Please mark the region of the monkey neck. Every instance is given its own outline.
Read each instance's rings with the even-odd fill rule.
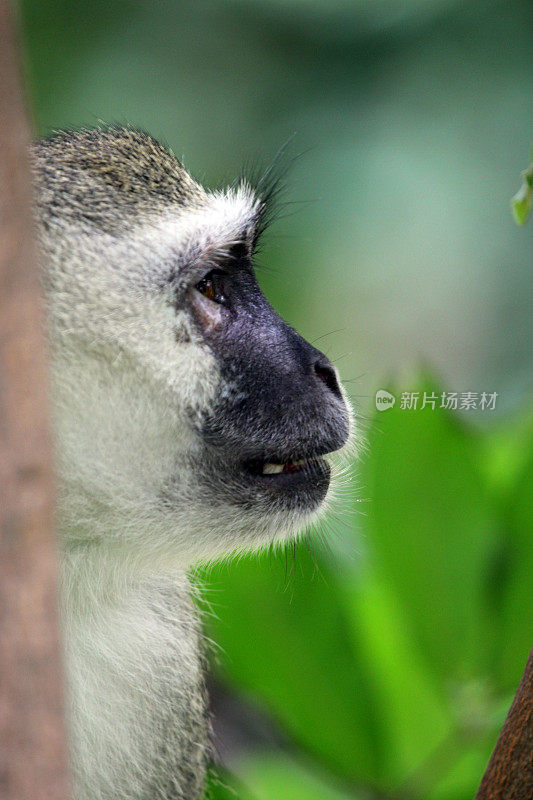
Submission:
[[[62,554],[61,574],[62,622],[67,709],[76,797],[90,800],[113,797],[143,798],[162,797],[163,785],[178,787],[165,797],[195,798],[202,796],[209,729],[203,680],[203,645],[197,609],[191,598],[189,583],[185,571],[177,569],[156,571],[156,560],[128,558],[122,549],[93,544],[68,548]]]
[[[116,607],[137,596],[142,586],[154,582],[165,584],[170,581],[173,585],[188,592],[190,588],[187,572],[188,565],[182,563],[179,557],[170,558],[168,553],[154,551],[145,547],[136,547],[115,538],[109,542],[89,541],[65,546],[62,551],[60,565],[60,583],[62,602],[70,614],[88,614],[97,609]]]

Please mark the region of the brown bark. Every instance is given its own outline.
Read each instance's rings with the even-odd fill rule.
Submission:
[[[532,800],[533,796],[533,649],[529,656],[523,676],[506,719],[475,798],[475,800]]]
[[[48,436],[44,331],[36,255],[32,229],[30,176],[27,152],[29,136],[19,77],[18,62],[7,0],[0,0],[0,799],[9,800],[65,800],[67,795],[55,589],[56,565],[52,525],[52,490],[50,444]]]

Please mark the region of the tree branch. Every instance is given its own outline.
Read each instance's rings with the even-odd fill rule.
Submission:
[[[524,673],[475,798],[475,800],[532,800],[533,796],[533,648],[528,659]]]
[[[27,149],[29,136],[20,82],[16,49],[7,0],[0,0],[0,684],[0,797],[5,800],[65,800],[67,793],[55,587],[56,563],[52,527],[52,492],[51,455],[47,422],[46,373],[43,317],[31,212],[31,183]]]

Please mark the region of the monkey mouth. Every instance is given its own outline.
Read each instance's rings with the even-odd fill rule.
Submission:
[[[216,490],[216,496],[220,502],[235,505],[251,511],[260,510],[265,513],[289,511],[299,513],[306,513],[316,510],[327,495],[331,477],[331,469],[326,456],[333,451],[325,448],[323,452],[291,453],[262,452],[246,459],[236,459],[228,465],[227,457],[220,459],[215,457],[208,472],[201,472],[202,477],[210,491]],[[220,475],[220,481],[213,480],[213,475]]]
[[[259,476],[278,476],[276,475],[298,472],[309,466],[310,462],[318,460],[316,459],[302,459],[289,460],[285,461],[277,460],[265,461],[258,459],[253,460],[245,463],[245,468],[254,475]]]
[[[300,512],[307,512],[317,508],[326,496],[331,478],[331,469],[327,459],[322,455],[313,455],[306,458],[268,456],[267,458],[250,460],[243,465],[241,475],[246,476],[246,483],[248,487],[249,497],[266,504],[270,507],[283,507]]]
[[[320,476],[324,478],[326,474],[329,478],[329,464],[321,455],[307,458],[281,459],[283,458],[254,459],[244,463],[244,470],[252,477],[262,481],[275,483],[298,482]]]

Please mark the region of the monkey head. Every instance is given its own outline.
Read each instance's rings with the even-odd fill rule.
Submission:
[[[299,531],[317,515],[330,494],[331,468],[328,456],[344,447],[353,427],[349,406],[332,363],[278,316],[261,291],[254,272],[254,252],[268,212],[269,191],[253,190],[245,181],[223,192],[208,192],[193,180],[171,153],[147,135],[122,127],[59,134],[34,146],[37,210],[49,319],[62,533],[70,546],[94,542],[135,553],[187,565],[194,561],[283,540]]]

